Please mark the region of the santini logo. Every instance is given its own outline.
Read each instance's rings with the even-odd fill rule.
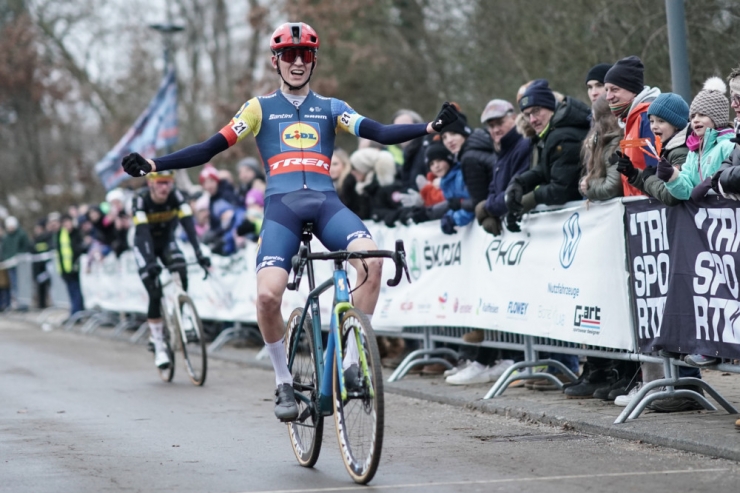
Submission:
[[[566,269],[570,267],[576,257],[577,248],[581,238],[581,230],[579,224],[579,214],[575,211],[563,225],[563,232],[564,236],[562,245],[560,250],[559,259],[562,267]]]
[[[269,118],[269,120],[280,119],[290,118],[293,116],[290,114],[271,114]]]

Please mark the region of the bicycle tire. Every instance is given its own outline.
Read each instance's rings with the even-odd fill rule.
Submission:
[[[361,397],[349,397],[344,401],[340,394],[338,367],[334,364],[333,379],[333,395],[335,423],[340,452],[348,473],[356,483],[365,484],[372,480],[378,468],[382,448],[384,425],[384,403],[382,371],[376,337],[367,316],[355,307],[343,313],[340,325],[340,335],[342,339],[342,351],[346,352],[348,335],[359,329],[363,348],[368,367],[370,381],[374,391],[374,396],[369,395],[367,383],[363,378]]]
[[[201,386],[205,383],[207,372],[207,352],[203,334],[203,325],[196,308],[189,296],[185,295],[181,295],[178,300],[178,308],[180,312],[179,336],[181,349],[184,357],[186,370],[192,383],[197,386]]]
[[[303,312],[303,308],[295,308],[288,319],[285,341],[288,363],[295,344],[296,337],[299,338],[297,347],[292,366],[290,370],[294,380],[293,384],[299,411],[299,416],[297,420],[288,423],[288,429],[292,447],[299,464],[305,467],[313,467],[318,459],[321,448],[323,436],[323,416],[318,412],[319,384],[316,373],[315,352],[315,347],[313,343],[312,324],[310,315],[306,316],[300,335],[297,329]],[[311,405],[307,405],[305,401],[299,398],[297,394],[302,394],[310,401]]]

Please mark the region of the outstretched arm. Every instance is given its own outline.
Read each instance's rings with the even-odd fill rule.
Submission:
[[[152,171],[158,171],[196,167],[206,163],[219,153],[227,149],[229,145],[226,138],[220,133],[216,133],[206,141],[186,147],[171,154],[150,160],[149,160],[153,167]]]
[[[384,145],[391,145],[406,142],[425,135],[432,132],[431,127],[431,123],[407,124],[395,124],[385,125],[365,117],[360,123],[359,130],[359,137],[366,138]]]

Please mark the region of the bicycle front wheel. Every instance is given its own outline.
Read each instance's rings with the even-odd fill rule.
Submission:
[[[180,314],[180,338],[182,351],[186,364],[186,369],[192,383],[197,386],[202,386],[206,380],[207,364],[207,353],[203,333],[202,322],[192,301],[188,296],[180,296],[178,302]]]
[[[363,355],[367,365],[367,374],[361,376],[362,383],[360,392],[348,393],[346,398],[341,397],[338,368],[334,364],[333,385],[333,394],[335,421],[340,451],[347,470],[354,481],[360,484],[365,484],[371,481],[377,470],[381,454],[384,426],[384,408],[383,383],[378,346],[374,332],[366,315],[357,309],[353,308],[344,313],[340,325],[340,331],[343,362],[347,356],[348,340],[359,336],[358,348],[360,355],[360,368]]]
[[[285,340],[286,352],[290,364],[290,355],[293,354],[293,364],[289,369],[293,377],[293,385],[299,412],[298,418],[294,421],[288,423],[288,428],[294,453],[300,465],[307,467],[313,467],[318,459],[321,448],[323,435],[323,417],[319,412],[317,405],[318,401],[319,385],[316,373],[315,352],[315,347],[313,343],[312,324],[310,316],[306,316],[301,330],[298,330],[303,308],[297,308],[291,314],[288,320]]]

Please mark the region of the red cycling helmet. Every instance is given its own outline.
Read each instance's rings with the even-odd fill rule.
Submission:
[[[318,50],[320,42],[318,35],[314,29],[307,24],[300,22],[295,23],[285,23],[279,26],[271,36],[270,47],[273,53],[277,52],[286,48],[295,47],[303,47]]]

